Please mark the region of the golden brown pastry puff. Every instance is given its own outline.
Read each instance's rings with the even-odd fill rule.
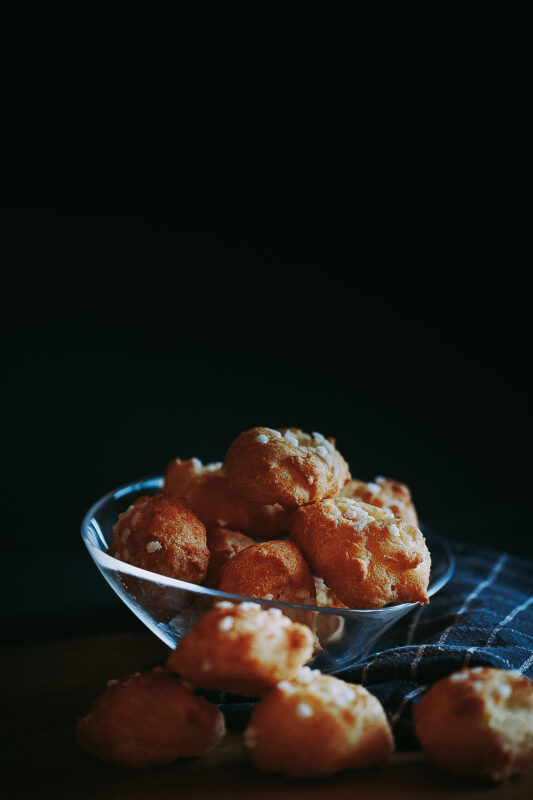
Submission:
[[[166,764],[181,758],[188,758],[201,755],[218,743],[225,733],[224,717],[217,707],[206,700],[193,694],[191,687],[185,685],[175,676],[159,667],[150,672],[137,673],[117,681],[109,681],[107,690],[96,699],[87,714],[78,721],[76,732],[77,740],[81,748],[105,762],[130,767],[146,767]]]
[[[215,463],[203,466],[200,460],[194,458],[184,461],[176,458],[168,464],[163,488],[177,498],[182,498],[186,504],[208,528],[217,526],[239,531],[258,539],[276,538],[288,531],[289,524],[287,512],[279,505],[257,505],[235,495],[230,488],[227,473],[222,464]]]
[[[209,556],[209,551],[206,544],[206,530],[201,521],[179,500],[166,493],[139,497],[128,510],[119,516],[119,521],[113,526],[113,543],[108,552],[116,558],[141,568],[173,578],[199,584],[203,582],[207,571]]]
[[[350,608],[378,608],[391,603],[415,602],[428,603],[427,591],[431,560],[424,537],[416,527],[393,517],[391,513],[351,498],[337,497],[300,508],[294,515],[291,530],[291,538],[299,547],[314,573],[320,576],[341,601]]]
[[[301,666],[312,657],[313,645],[313,635],[307,626],[292,622],[277,609],[262,610],[258,603],[248,602],[237,604],[223,601],[217,604],[193,626],[191,630],[178,644],[167,660],[167,668],[198,686],[208,689],[224,690],[248,696],[258,696],[274,687],[279,680],[293,677]]]
[[[372,505],[391,511],[395,517],[414,525],[418,526],[418,518],[408,486],[397,481],[379,476],[375,478],[374,482],[365,482],[353,479],[342,488],[339,494],[345,497],[352,497]]]
[[[304,667],[294,681],[281,681],[277,687],[262,698],[254,709],[243,737],[244,748],[256,767],[264,771],[283,773],[292,778],[326,777],[341,770],[375,765],[384,762],[394,750],[393,737],[384,711],[378,700],[361,686],[347,683],[332,676],[322,675],[316,671]]]
[[[451,772],[491,779],[496,782],[506,781],[513,774],[522,772],[533,765],[533,688],[528,678],[518,673],[485,667],[461,670],[434,684],[413,712],[417,737],[428,756],[436,765]]]
[[[327,439],[319,433],[307,434],[296,428],[276,430],[264,427],[255,427],[239,435],[229,448],[225,461],[231,487],[236,494],[250,501],[261,504],[278,503],[287,508],[308,503],[337,494],[350,477],[348,465],[336,448],[333,439]]]
[[[217,527],[207,531],[207,544],[210,555],[205,585],[211,588],[218,589],[220,581],[220,569],[228,560],[246,548],[255,544],[255,540],[239,532],[226,529],[226,528]]]
[[[223,565],[220,571],[220,591],[232,594],[237,594],[280,602],[304,604],[315,604],[316,598],[314,581],[308,566],[297,546],[293,542],[282,540],[255,543],[241,552]]]

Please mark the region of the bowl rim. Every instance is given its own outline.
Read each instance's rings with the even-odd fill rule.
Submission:
[[[128,574],[171,588],[175,588],[210,597],[219,601],[240,602],[249,602],[270,607],[288,608],[302,611],[323,613],[337,616],[352,617],[358,615],[388,615],[392,616],[423,605],[416,602],[384,606],[380,608],[358,609],[305,605],[245,596],[224,592],[201,585],[191,583],[159,574],[130,564],[115,558],[90,542],[88,533],[91,526],[95,530],[100,543],[108,547],[106,540],[95,518],[99,510],[111,500],[115,500],[144,489],[162,489],[164,480],[163,475],[150,475],[121,485],[111,490],[94,502],[83,516],[81,523],[81,533],[82,539],[91,557],[99,568]],[[431,574],[427,597],[433,597],[450,579],[455,569],[455,559],[449,543],[444,539],[432,532],[422,534],[441,547],[448,562],[445,572],[431,585]]]

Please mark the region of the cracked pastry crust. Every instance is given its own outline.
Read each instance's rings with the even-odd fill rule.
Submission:
[[[455,773],[476,776],[504,783],[512,774],[521,773],[533,765],[533,690],[530,680],[519,673],[486,667],[459,670],[434,684],[413,712],[417,737],[430,759],[441,768]]]
[[[255,543],[224,564],[221,569],[219,589],[224,592],[288,603],[315,604],[316,600],[315,583],[308,566],[299,549],[293,542],[282,540],[275,541]]]
[[[411,524],[418,526],[418,518],[409,487],[395,480],[379,476],[372,482],[365,482],[353,479],[340,490],[340,496],[358,499],[366,503],[391,511],[396,518],[401,519]]]
[[[88,713],[78,721],[76,732],[77,741],[81,748],[102,761],[128,767],[146,767],[167,764],[177,759],[199,756],[208,751],[221,740],[225,733],[224,717],[217,706],[193,694],[192,687],[184,685],[177,677],[159,667],[150,672],[139,673],[125,677],[118,681],[109,681],[107,689],[93,703]]]
[[[236,494],[254,503],[263,504],[278,503],[284,507],[289,508],[313,502],[337,494],[350,478],[349,467],[336,448],[334,439],[327,439],[319,433],[307,434],[296,428],[289,428],[277,430],[264,427],[255,427],[239,435],[229,448],[225,461],[231,487]]]
[[[255,706],[243,737],[244,749],[256,767],[264,771],[284,773],[291,778],[325,777],[345,769],[371,766],[384,762],[394,750],[393,737],[384,711],[379,701],[364,688],[303,667],[293,681],[282,681]]]
[[[279,680],[291,678],[312,657],[314,637],[307,626],[292,622],[278,609],[262,610],[259,604],[248,602],[238,604],[219,602],[198,621],[170,655],[166,667],[201,688],[232,692],[248,696],[258,696],[273,688]]]
[[[431,560],[423,535],[416,527],[393,517],[392,513],[351,498],[336,497],[300,508],[294,515],[291,530],[291,538],[299,547],[315,575],[322,577],[328,586],[348,608],[379,608],[391,603],[414,602],[426,603]]]
[[[117,523],[113,527],[113,542],[108,551],[109,555],[138,567],[170,577],[198,584],[203,582],[208,567],[209,553],[206,543],[206,531],[204,526],[196,516],[180,501],[165,492],[151,496],[143,496],[137,499],[124,513],[120,514]]]
[[[288,531],[289,524],[287,512],[278,504],[259,505],[237,496],[230,487],[226,470],[221,463],[203,465],[198,459],[194,458],[183,461],[178,458],[170,462],[167,466],[163,488],[177,498],[182,498],[186,504],[207,527],[222,527],[238,531],[258,539],[275,538]]]
[[[207,545],[210,553],[209,564],[205,581],[205,585],[214,589],[218,589],[220,582],[220,571],[225,563],[246,548],[252,545],[256,544],[255,540],[239,532],[220,527],[216,527],[207,531]]]

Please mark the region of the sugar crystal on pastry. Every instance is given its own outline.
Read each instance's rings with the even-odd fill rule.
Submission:
[[[283,438],[288,442],[293,445],[297,447],[299,447],[299,441],[296,435],[289,430],[286,430],[284,433]]]
[[[313,708],[307,703],[301,702],[296,707],[296,715],[302,718],[310,717],[313,716]]]

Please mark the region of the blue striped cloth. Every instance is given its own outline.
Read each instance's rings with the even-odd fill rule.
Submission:
[[[422,606],[384,636],[378,643],[378,652],[338,674],[340,678],[363,685],[380,699],[387,713],[399,748],[416,746],[413,726],[412,709],[434,682],[463,667],[486,666],[517,670],[529,677],[533,677],[533,562],[490,549],[464,543],[452,544],[456,564],[454,574],[446,586],[432,598],[428,605]]]

